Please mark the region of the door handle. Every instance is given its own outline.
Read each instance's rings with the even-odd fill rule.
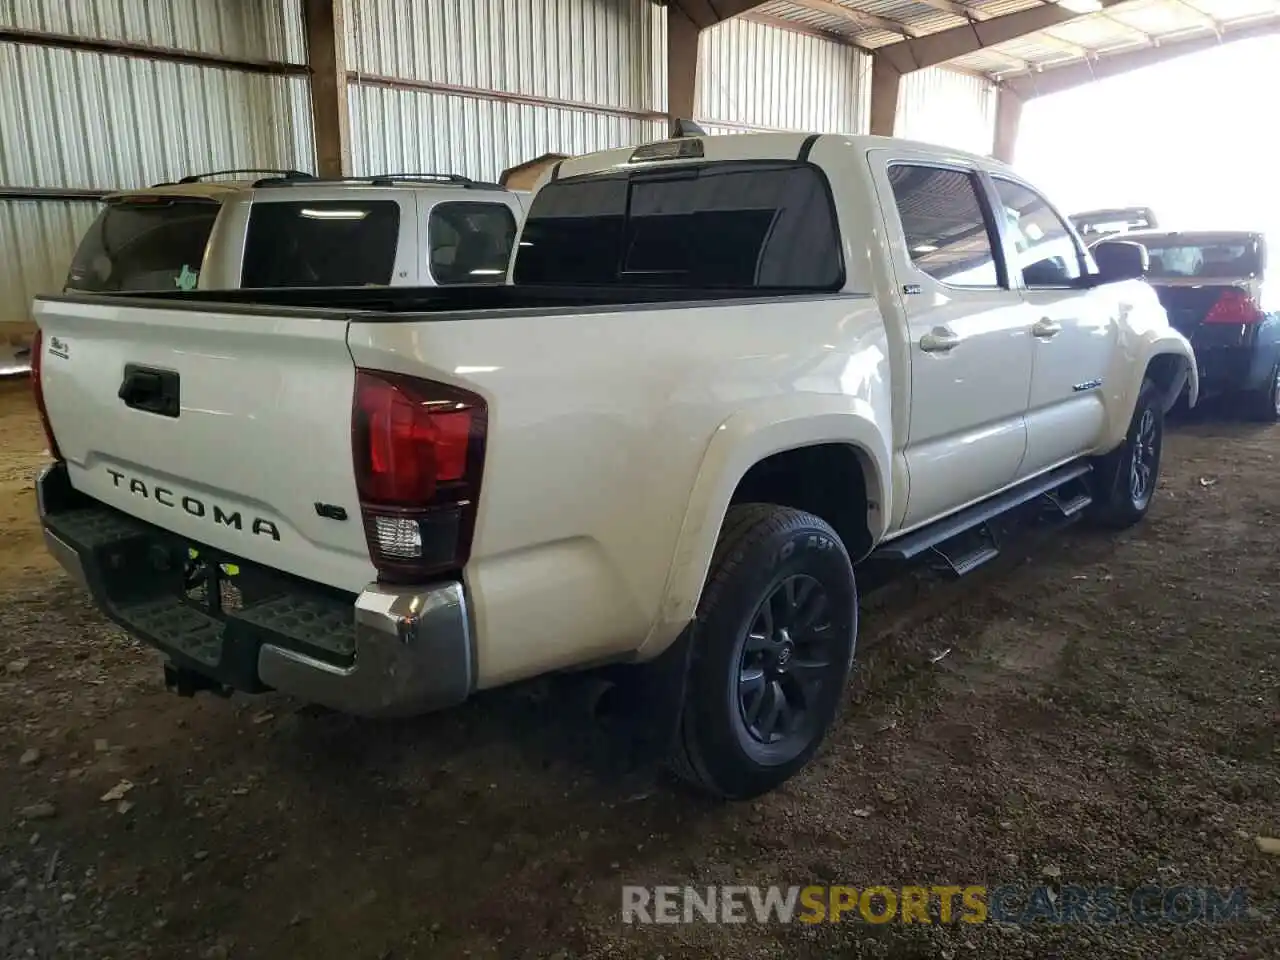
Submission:
[[[1031,333],[1037,338],[1048,339],[1053,337],[1060,333],[1062,329],[1061,323],[1050,318],[1043,318],[1033,325]]]
[[[925,352],[936,353],[943,353],[951,351],[960,343],[961,338],[943,327],[937,327],[922,336],[919,342],[920,349]]]
[[[180,380],[178,372],[152,368],[130,363],[125,365],[124,376],[117,395],[128,407],[144,412],[175,418],[180,415]]]

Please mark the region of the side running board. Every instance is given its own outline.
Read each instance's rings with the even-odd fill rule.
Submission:
[[[997,556],[999,548],[989,521],[1041,497],[1061,517],[1070,519],[1079,515],[1092,501],[1084,481],[1093,468],[1088,462],[1075,462],[1058,468],[944,518],[928,526],[887,542],[872,553],[870,560],[908,561],[930,552],[954,575],[962,576]]]

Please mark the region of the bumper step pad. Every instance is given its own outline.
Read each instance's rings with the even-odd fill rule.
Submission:
[[[351,664],[356,648],[353,599],[299,584],[285,576],[160,531],[109,507],[98,505],[64,510],[45,517],[46,527],[81,558],[89,586],[101,608],[118,625],[166,654],[179,667],[198,670],[226,686],[253,692],[265,689],[258,676],[258,653],[264,642],[294,650],[341,669]],[[237,576],[218,575],[223,590],[230,586],[249,601],[215,610],[193,601],[184,572],[185,558],[198,556],[205,565],[238,567]]]

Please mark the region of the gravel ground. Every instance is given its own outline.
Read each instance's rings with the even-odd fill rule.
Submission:
[[[1078,528],[1026,537],[981,573],[956,584],[914,574],[864,597],[861,667],[842,720],[818,762],[787,787],[754,803],[720,807],[624,770],[613,741],[572,704],[582,680],[537,684],[482,696],[461,709],[407,723],[366,723],[307,708],[281,697],[182,700],[163,691],[156,657],[109,626],[43,555],[29,482],[43,444],[25,391],[0,389],[0,899],[0,957],[399,958],[415,957],[696,958],[1128,958],[1280,956],[1280,857],[1261,852],[1255,837],[1280,835],[1280,643],[1275,630],[1280,593],[1278,430],[1200,418],[1168,436],[1164,482],[1147,524],[1116,538]],[[1242,919],[1217,926],[885,924],[623,926],[621,884],[1042,884],[1247,886],[1252,910]]]

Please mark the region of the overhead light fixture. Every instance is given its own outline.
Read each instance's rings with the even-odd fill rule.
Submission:
[[[361,220],[368,216],[368,210],[354,209],[326,209],[304,208],[300,212],[300,216],[311,219],[324,220]]]
[[[493,268],[477,268],[470,271],[470,275],[475,276],[499,276],[505,274],[505,270]]]

